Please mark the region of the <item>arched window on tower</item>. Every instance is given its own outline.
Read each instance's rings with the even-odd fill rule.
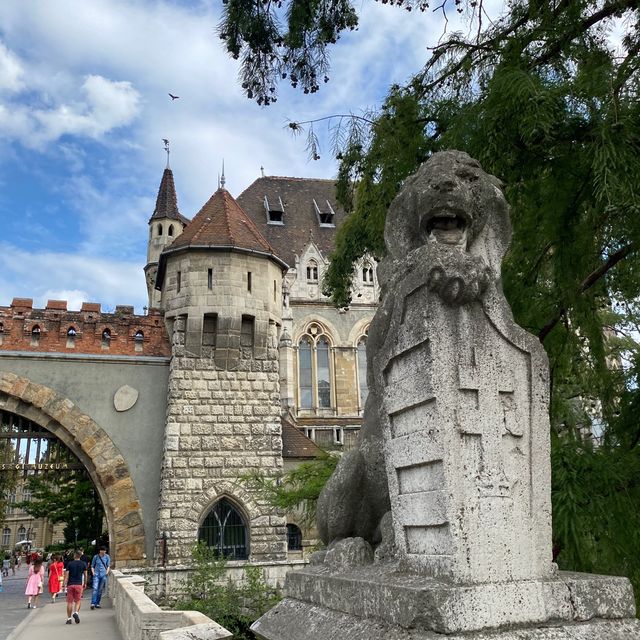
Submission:
[[[306,270],[307,278],[307,282],[318,282],[318,265],[315,260],[311,259],[307,264]]]
[[[368,396],[367,375],[367,367],[366,346],[367,336],[365,335],[358,340],[356,348],[357,361],[358,379],[359,398],[361,411],[364,407]]]
[[[104,328],[102,332],[102,348],[107,350],[110,346],[112,338],[110,329],[108,328]]]
[[[199,528],[198,533],[198,540],[203,542],[209,547],[214,549],[217,556],[234,560],[236,559],[248,559],[248,528],[244,518],[238,509],[227,498],[222,498],[213,507]]]
[[[172,225],[171,224],[168,228],[168,236],[172,237],[174,234],[174,226]]]
[[[327,409],[332,407],[332,384],[330,356],[331,342],[320,325],[312,322],[305,335],[300,338],[298,345],[299,404],[301,409]]]
[[[157,235],[160,236],[162,235],[163,231],[163,229],[162,224],[158,224],[157,227]]]
[[[300,529],[297,525],[291,523],[286,525],[287,535],[287,551],[298,551],[302,550],[302,533]]]

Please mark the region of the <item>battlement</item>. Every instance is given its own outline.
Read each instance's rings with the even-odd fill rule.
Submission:
[[[166,332],[163,312],[158,309],[149,309],[147,315],[135,315],[133,306],[118,305],[113,313],[103,313],[99,303],[83,302],[80,311],[68,311],[66,300],[49,300],[44,309],[34,309],[32,298],[14,298],[10,306],[0,306],[0,351],[24,351],[50,353],[79,353],[84,354],[170,356],[170,343]]]

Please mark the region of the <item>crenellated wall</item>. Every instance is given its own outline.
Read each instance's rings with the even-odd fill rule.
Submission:
[[[80,311],[67,311],[67,301],[49,300],[45,309],[34,309],[32,298],[14,298],[10,306],[0,306],[0,351],[21,351],[51,353],[68,353],[141,356],[170,356],[170,347],[161,310],[149,309],[147,316],[135,315],[133,306],[116,306],[114,313],[102,312],[100,304],[84,302]]]

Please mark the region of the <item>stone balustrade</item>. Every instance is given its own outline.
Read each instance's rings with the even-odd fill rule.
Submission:
[[[140,576],[123,574],[115,569],[109,582],[109,593],[113,601],[117,624],[122,637],[128,640],[181,640],[185,638],[192,640],[220,640],[233,637],[230,632],[200,612],[164,610],[154,603],[144,592],[145,579]]]

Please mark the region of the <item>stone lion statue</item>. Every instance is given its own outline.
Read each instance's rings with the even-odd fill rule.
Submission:
[[[385,225],[385,239],[388,255],[379,265],[378,276],[382,291],[381,304],[370,327],[367,351],[369,393],[364,413],[364,421],[357,448],[344,455],[319,498],[317,524],[321,539],[328,545],[344,538],[361,537],[375,547],[384,539],[388,543],[389,517],[384,517],[390,508],[384,441],[379,419],[382,377],[376,375],[376,355],[387,339],[400,285],[410,279],[420,285],[425,285],[448,305],[455,307],[476,302],[490,306],[500,295],[500,265],[509,243],[511,234],[507,204],[498,179],[484,172],[478,162],[462,151],[447,151],[434,154],[405,183],[390,207]]]

